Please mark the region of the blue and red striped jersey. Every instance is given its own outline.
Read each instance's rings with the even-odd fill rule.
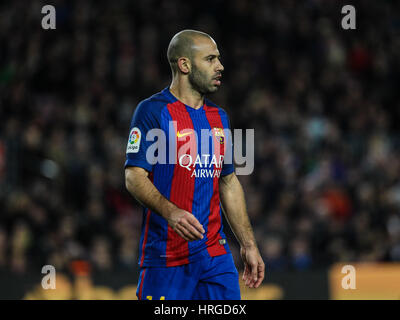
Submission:
[[[186,105],[173,96],[168,87],[162,91],[139,103],[132,117],[126,153],[125,168],[131,166],[141,167],[150,172],[149,177],[160,193],[177,206],[192,213],[199,221],[205,230],[204,239],[188,242],[183,239],[171,228],[163,217],[147,208],[143,208],[143,216],[139,252],[139,263],[140,267],[155,266],[176,266],[186,264],[208,256],[218,256],[230,251],[223,231],[222,216],[219,193],[219,178],[234,172],[233,161],[223,161],[228,147],[232,153],[231,139],[227,139],[223,129],[230,129],[228,116],[224,110],[205,98],[203,107],[196,109]]]

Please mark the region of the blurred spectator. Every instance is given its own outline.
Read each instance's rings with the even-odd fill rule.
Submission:
[[[287,270],[288,266],[288,262],[284,250],[284,245],[281,238],[272,236],[268,236],[263,238],[261,242],[261,253],[265,259],[265,262],[269,270],[274,271],[278,271]]]
[[[309,251],[310,246],[307,240],[303,238],[296,238],[291,241],[290,246],[290,255],[291,263],[292,267],[296,270],[304,270],[309,269],[312,265],[312,259],[311,255]]]

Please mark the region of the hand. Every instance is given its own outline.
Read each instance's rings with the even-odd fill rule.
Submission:
[[[203,235],[205,231],[203,227],[199,222],[194,215],[187,211],[177,208],[169,214],[169,216],[167,220],[172,229],[180,236],[187,241],[193,241],[203,239]]]
[[[243,281],[245,281],[245,285],[251,288],[257,288],[262,282],[264,278],[265,269],[265,265],[256,246],[250,247],[241,247],[240,251],[241,257],[244,263],[245,267],[243,275]]]

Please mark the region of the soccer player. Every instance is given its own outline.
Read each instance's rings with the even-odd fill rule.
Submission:
[[[193,30],[185,30],[176,34],[170,42],[167,55],[172,71],[172,81],[170,86],[138,104],[132,119],[126,154],[125,173],[127,190],[144,206],[139,259],[140,272],[137,293],[138,299],[177,299],[181,300],[198,299],[228,299],[237,300],[241,298],[238,275],[223,231],[221,211],[223,211],[240,245],[240,254],[245,266],[243,279],[248,287],[257,288],[264,279],[264,263],[260,255],[246,210],[243,190],[234,172],[234,165],[223,159],[227,148],[232,149],[232,145],[228,145],[224,130],[230,128],[227,113],[204,96],[217,91],[221,84],[221,77],[224,69],[216,43],[208,34]],[[203,139],[202,130],[209,132],[208,139]],[[151,152],[157,139],[158,152]],[[167,161],[152,161],[163,156]],[[160,131],[166,136],[165,140],[158,136]]]

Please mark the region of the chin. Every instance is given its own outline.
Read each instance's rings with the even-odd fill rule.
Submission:
[[[218,91],[219,87],[220,86],[214,86],[208,90],[208,93],[213,93],[217,91]]]

